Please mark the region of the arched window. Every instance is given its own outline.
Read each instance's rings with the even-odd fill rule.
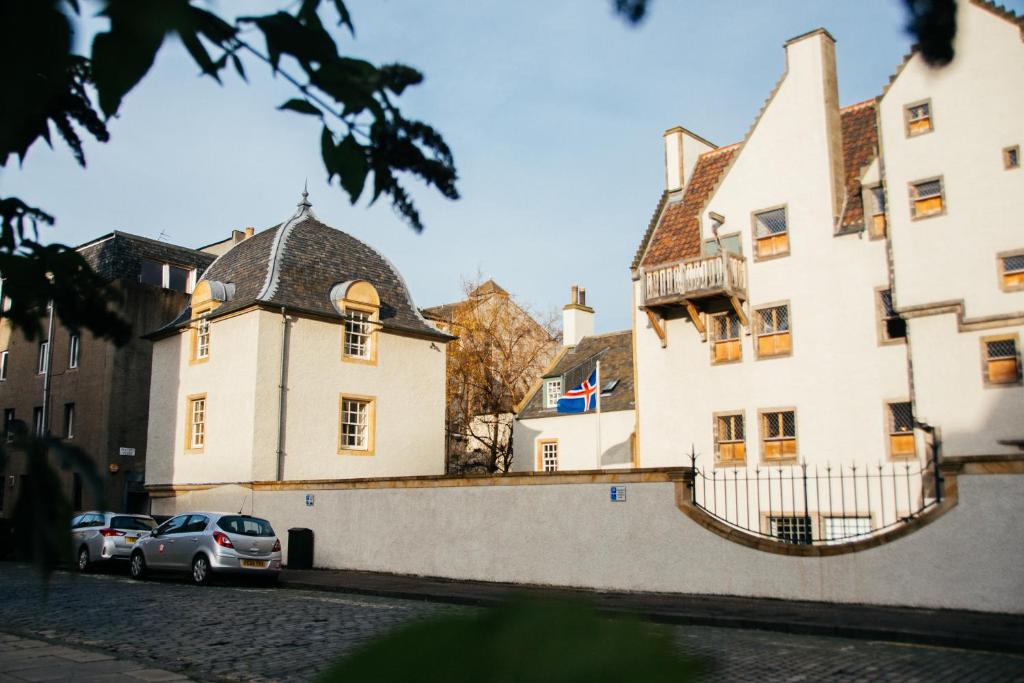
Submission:
[[[335,286],[332,291],[332,299],[336,308],[343,317],[342,334],[342,360],[348,362],[376,364],[377,356],[377,334],[379,327],[380,297],[372,284],[364,280],[344,282]]]

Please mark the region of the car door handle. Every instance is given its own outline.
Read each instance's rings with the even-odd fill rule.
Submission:
[[[198,542],[198,538],[195,538],[191,539],[193,543],[197,543]]]

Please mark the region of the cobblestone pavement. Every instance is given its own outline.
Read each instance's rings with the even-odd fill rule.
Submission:
[[[65,680],[70,681],[124,683],[179,681],[188,681],[184,675],[164,670],[149,668],[139,662],[119,660],[108,654],[72,648],[0,633],[0,681],[45,681]]]
[[[308,681],[334,657],[403,622],[440,612],[470,609],[415,601],[318,592],[228,585],[200,588],[181,582],[161,579],[140,583],[118,574],[54,575],[45,594],[37,577],[25,567],[0,563],[0,631],[131,661],[142,668],[172,670],[197,680]],[[1024,656],[799,635],[705,627],[675,626],[676,641],[682,653],[710,659],[714,667],[707,680],[746,681],[961,681],[1024,681]],[[6,671],[0,656],[0,682],[16,671]]]

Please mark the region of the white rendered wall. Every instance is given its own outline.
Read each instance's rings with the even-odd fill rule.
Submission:
[[[760,551],[729,541],[697,524],[676,507],[674,483],[626,483],[626,502],[610,502],[608,483],[546,484],[542,476],[530,485],[256,491],[251,497],[248,488],[229,486],[153,500],[153,513],[168,514],[195,509],[237,509],[240,500],[250,500],[247,512],[269,519],[281,538],[287,556],[287,528],[308,527],[315,531],[315,566],[474,580],[583,587],[602,590],[645,591],[724,595],[1024,613],[1024,578],[1019,561],[1024,555],[1023,514],[1019,502],[1024,496],[1024,475],[959,476],[959,504],[937,520],[908,535],[870,550],[828,557],[794,557]],[[307,492],[315,496],[314,506],[304,504]]]
[[[558,470],[578,470],[597,469],[597,419],[594,413],[536,418],[514,421],[514,450],[513,471],[537,471],[537,442],[541,440],[558,439]],[[600,417],[602,468],[632,467],[631,444],[635,421],[635,410],[622,410],[602,413]]]
[[[292,316],[289,335],[284,479],[310,479],[440,474],[444,472],[444,421],[445,353],[443,344],[384,333],[379,334],[376,366],[341,361],[341,325]],[[240,482],[276,479],[282,325],[280,313],[254,311],[211,323],[211,351],[208,363],[189,363],[190,332],[155,342],[147,464],[147,484]],[[376,425],[373,455],[338,455],[339,393],[375,397]],[[187,395],[207,393],[207,434],[205,447],[199,454],[184,451]]]
[[[887,459],[886,400],[909,400],[905,345],[879,345],[875,290],[888,284],[884,241],[872,241],[861,235],[835,236],[826,108],[828,68],[826,35],[815,34],[788,46],[788,74],[701,217],[705,232],[710,233],[710,210],[726,216],[721,235],[739,232],[748,270],[748,314],[753,325],[755,305],[789,301],[792,348],[791,356],[756,359],[754,334],[741,334],[742,362],[712,365],[710,341],[705,343],[686,316],[666,320],[667,345],[664,349],[644,314],[636,315],[639,458],[640,467],[688,465],[691,445],[699,455],[698,466],[709,471],[713,463],[713,413],[742,411],[745,419],[748,467],[761,463],[758,409],[795,408],[799,459],[813,465],[876,462]],[[751,213],[783,204],[787,206],[790,255],[758,262],[753,257]],[[643,301],[637,281],[634,301]]]

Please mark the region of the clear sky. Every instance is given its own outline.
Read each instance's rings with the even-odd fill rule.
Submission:
[[[61,141],[51,150],[37,142],[20,170],[15,163],[0,171],[0,190],[56,214],[58,222],[42,239],[77,244],[116,229],[194,247],[215,241],[248,224],[262,230],[291,216],[307,176],[314,210],[322,220],[376,246],[398,265],[421,308],[461,298],[461,277],[483,272],[525,302],[548,311],[567,303],[571,284],[586,286],[599,332],[629,328],[629,265],[664,185],[662,131],[679,124],[722,146],[741,139],[782,71],[784,40],[823,25],[836,37],[841,104],[851,104],[877,95],[910,46],[901,0],[865,0],[858,2],[719,0],[712,2],[653,0],[648,20],[633,29],[614,16],[606,0],[459,1],[455,0],[347,0],[358,32],[355,40],[337,29],[341,50],[379,62],[401,61],[424,71],[427,80],[400,99],[404,112],[438,127],[454,150],[463,198],[453,203],[410,181],[427,228],[419,236],[401,222],[384,199],[371,208],[350,205],[339,187],[328,187],[319,154],[319,126],[310,118],[274,109],[294,93],[257,64],[247,62],[250,86],[228,72],[223,86],[202,77],[179,43],[166,42],[150,75],[125,99],[119,119],[110,122],[111,143],[87,145],[88,169],[79,169]],[[287,2],[223,2],[214,5],[223,16],[283,6]],[[1024,0],[1013,0],[1007,5],[1021,14]]]

